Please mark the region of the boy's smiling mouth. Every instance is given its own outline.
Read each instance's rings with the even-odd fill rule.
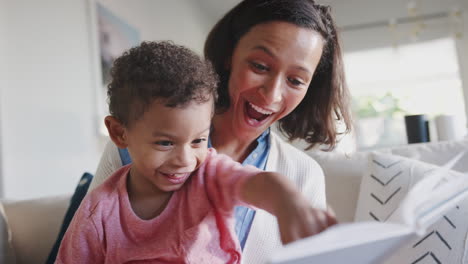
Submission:
[[[185,181],[191,174],[191,172],[183,173],[168,173],[160,172],[160,174],[161,174],[167,178],[171,183],[177,184],[185,182]]]

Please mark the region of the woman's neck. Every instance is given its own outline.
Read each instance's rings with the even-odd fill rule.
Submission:
[[[230,124],[223,120],[229,120],[228,118],[224,118],[220,115],[213,118],[213,129],[210,135],[211,144],[218,152],[229,156],[236,161],[243,162],[248,155],[254,150],[257,145],[256,137],[251,139],[245,138],[241,138],[237,136],[233,133],[234,129],[231,129]]]

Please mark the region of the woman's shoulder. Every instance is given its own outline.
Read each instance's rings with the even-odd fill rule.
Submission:
[[[281,161],[292,166],[297,166],[302,169],[305,167],[312,169],[317,169],[321,170],[321,168],[317,162],[310,156],[305,153],[305,152],[300,150],[291,144],[285,141],[276,133],[272,132],[271,135],[271,147],[270,151],[273,157],[277,159],[277,161]]]
[[[90,186],[90,190],[94,189],[106,180],[111,175],[118,169],[122,167],[123,163],[121,159],[118,147],[110,140],[109,140],[106,145],[100,160],[94,177]]]
[[[319,164],[311,157],[307,155],[307,154],[281,139],[278,135],[273,134],[271,138],[271,148],[269,158],[267,162],[267,170],[279,172],[296,184],[296,185],[307,198],[313,206],[320,208],[326,208],[325,189],[325,180],[323,171]]]
[[[119,203],[119,197],[122,192],[126,182],[126,177],[130,168],[130,164],[126,166],[122,167],[116,171],[101,184],[91,191],[86,195],[85,199],[87,199],[87,205],[89,212],[93,214],[97,211],[101,213],[107,212],[113,208],[116,203]]]

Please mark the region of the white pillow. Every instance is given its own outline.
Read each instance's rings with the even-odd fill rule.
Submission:
[[[362,178],[360,190],[355,217],[355,221],[386,221],[394,211],[412,186],[426,175],[430,171],[439,167],[419,161],[393,155],[380,153],[370,153],[369,158],[369,167],[367,172]],[[468,235],[468,199],[465,199],[449,212],[440,220],[431,226],[426,234],[411,241],[392,256],[385,264],[403,264],[444,263],[457,264],[468,263]],[[459,174],[458,172],[450,171],[451,174]]]

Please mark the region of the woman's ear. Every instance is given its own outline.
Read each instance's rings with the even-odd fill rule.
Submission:
[[[128,144],[127,143],[126,130],[125,128],[119,120],[112,116],[106,116],[104,121],[111,139],[117,147],[122,148],[127,148]]]

